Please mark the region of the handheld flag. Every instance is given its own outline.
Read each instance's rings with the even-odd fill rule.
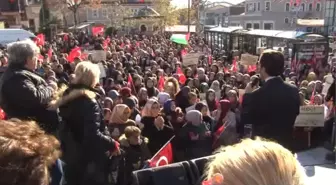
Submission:
[[[136,92],[134,84],[133,79],[130,73],[128,76],[127,84],[127,88],[128,87],[131,89],[132,93],[132,94],[136,95]]]
[[[151,167],[155,167],[167,165],[173,162],[173,154],[172,145],[171,143],[172,139],[176,136],[173,136],[156,154],[150,159],[149,166]]]
[[[74,58],[81,57],[81,49],[80,47],[76,47],[72,49],[69,54],[67,58],[67,60],[71,63],[76,59]]]
[[[248,71],[249,73],[252,72],[256,71],[257,69],[256,65],[249,65],[248,67]]]
[[[316,82],[314,86],[314,87],[310,100],[310,104],[313,105],[314,104],[314,100],[316,89]]]
[[[43,34],[38,34],[35,39],[34,42],[35,42],[37,46],[43,46],[45,43],[45,35]]]
[[[187,80],[180,67],[177,67],[177,73],[179,77],[179,81],[183,86],[185,84],[186,80]]]
[[[103,35],[104,33],[104,27],[102,26],[94,26],[96,27],[92,27],[92,35],[96,36],[99,35]]]
[[[225,128],[225,125],[224,124],[216,130],[214,134],[214,139],[212,147],[215,148],[218,140],[223,132],[224,132]]]
[[[232,65],[231,71],[236,72],[237,72],[237,59],[238,58],[234,57]]]
[[[163,76],[161,75],[158,82],[158,88],[161,93],[164,89],[164,85],[165,81]]]

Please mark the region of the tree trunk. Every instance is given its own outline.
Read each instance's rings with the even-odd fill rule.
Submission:
[[[74,26],[76,29],[77,25],[77,10],[76,8],[73,12],[74,16]]]

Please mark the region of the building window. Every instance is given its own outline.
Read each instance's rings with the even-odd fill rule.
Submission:
[[[311,3],[309,3],[308,7],[308,11],[313,11],[313,4]]]
[[[98,18],[99,16],[98,9],[92,9],[92,17],[94,18]]]
[[[107,9],[103,8],[105,9],[102,9],[102,15],[103,17],[107,17]]]
[[[288,24],[289,22],[289,18],[286,17],[284,20],[284,23]]]
[[[285,11],[288,12],[290,11],[290,3],[286,3],[285,6]]]
[[[261,8],[260,3],[261,2],[258,2],[257,7],[257,11],[260,11],[260,6]]]
[[[264,30],[273,30],[273,23],[264,23]]]
[[[248,3],[247,6],[247,12],[255,12],[256,11],[256,7],[254,6],[257,4],[253,3]]]
[[[305,10],[305,5],[306,4],[302,3],[300,9],[300,11],[304,12]]]
[[[322,4],[318,3],[316,5],[316,11],[321,11],[321,5]]]
[[[252,28],[252,23],[246,23],[246,29],[248,29]]]
[[[260,29],[260,27],[259,23],[254,23],[253,26],[254,29]]]
[[[265,11],[271,11],[271,2],[270,1],[266,1],[265,4]]]

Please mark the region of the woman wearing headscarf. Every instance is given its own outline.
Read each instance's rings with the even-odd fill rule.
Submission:
[[[195,110],[197,110],[201,112],[203,117],[203,122],[210,131],[213,131],[215,124],[213,123],[215,123],[213,118],[209,115],[209,111],[208,107],[205,103],[201,102],[200,102],[195,105]]]
[[[135,124],[129,120],[130,114],[131,116],[131,111],[129,107],[127,105],[123,104],[118,104],[113,108],[111,116],[108,127],[111,135],[114,139],[118,139],[124,132],[125,128],[128,126],[134,126]]]
[[[130,118],[131,120],[135,120],[136,116],[141,114],[139,110],[137,109],[137,105],[136,101],[132,98],[127,98],[123,103],[125,104],[130,108],[131,112]]]
[[[161,107],[163,107],[163,106],[166,101],[170,99],[170,95],[168,93],[164,92],[160,92],[157,97],[158,99],[159,104],[160,102]]]
[[[185,109],[189,107],[190,106],[191,106],[188,101],[189,97],[188,95],[190,92],[190,87],[186,86],[184,86],[177,94],[175,97],[175,102],[177,107],[180,107],[183,112],[185,113],[186,111]]]
[[[203,118],[201,112],[197,110],[190,110],[186,115],[186,120],[187,122],[183,128],[181,129],[177,139],[179,140],[180,145],[179,150],[183,149],[184,153],[184,160],[189,160],[210,155],[212,151],[211,145],[212,145],[211,131],[207,128],[203,122]]]
[[[200,100],[205,100],[206,98],[206,93],[208,92],[209,88],[208,84],[205,82],[204,82],[200,84]]]
[[[143,87],[143,88],[140,89],[138,95],[139,107],[140,109],[145,106],[146,103],[148,99],[148,96],[147,89]]]
[[[154,78],[150,77],[149,77],[147,78],[146,78],[145,82],[145,86],[147,90],[147,93],[149,98],[154,97],[156,97],[158,95],[159,91],[155,86],[154,83]]]
[[[123,101],[128,98],[132,96],[132,92],[131,89],[127,87],[123,87],[122,89],[121,87],[120,94],[120,95]]]
[[[217,109],[217,104],[215,91],[211,89],[209,89],[206,93],[205,99],[207,103],[209,110],[211,113]]]
[[[149,138],[150,141],[148,145],[150,151],[154,154],[173,136],[173,129],[166,125],[163,117],[159,115],[160,111],[160,106],[158,102],[154,99],[149,99],[146,104],[142,111],[142,116],[141,123],[145,125],[142,132],[145,137]]]
[[[221,93],[220,84],[218,80],[214,80],[216,81],[213,81],[210,87],[210,89],[214,90],[214,91],[216,95],[216,99],[219,100],[220,100],[221,96]]]
[[[228,100],[222,100],[219,102],[220,106],[217,110],[215,119],[216,123],[216,125],[214,131],[216,134],[214,134],[214,148],[216,148],[221,145],[227,145],[234,144],[237,140],[237,131],[236,118],[235,113],[231,111],[231,102]],[[217,130],[224,125],[224,131],[218,135],[217,134],[216,132]]]
[[[183,125],[184,120],[183,115],[184,117],[182,110],[178,107],[176,107],[175,101],[171,99],[169,99],[164,103],[163,110],[163,115],[162,115],[166,121],[167,122],[173,127],[175,133],[179,133],[178,132]]]

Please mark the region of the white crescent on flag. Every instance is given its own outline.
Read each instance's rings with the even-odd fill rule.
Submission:
[[[170,164],[169,163],[168,160],[166,156],[161,156],[157,162],[156,165],[156,167],[160,166],[161,161],[162,162],[165,162],[165,164],[161,165],[161,166],[166,165]]]

